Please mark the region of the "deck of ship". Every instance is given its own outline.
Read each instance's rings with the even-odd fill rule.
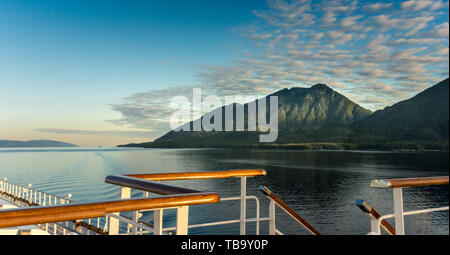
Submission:
[[[247,177],[265,176],[267,171],[260,169],[250,169],[246,170],[235,170],[199,172],[116,175],[107,176],[104,182],[121,187],[121,197],[117,200],[81,203],[70,200],[70,196],[63,197],[32,189],[32,185],[23,186],[7,182],[6,178],[0,181],[0,235],[143,235],[147,234],[160,235],[168,234],[187,235],[190,229],[228,224],[240,224],[239,235],[252,234],[246,227],[247,223],[252,222],[256,223],[255,235],[260,235],[260,222],[268,222],[268,235],[284,235],[276,226],[276,208],[281,209],[297,223],[302,228],[314,235],[320,235],[319,231],[312,226],[296,212],[266,187],[260,186],[259,190],[269,199],[268,217],[261,217],[259,197],[253,196],[248,196],[246,191]],[[365,200],[357,199],[355,204],[370,218],[371,234],[380,235],[383,230],[390,235],[405,235],[404,216],[449,210],[449,206],[408,211],[403,210],[403,189],[429,186],[434,185],[449,185],[449,176],[434,177],[373,180],[371,184],[372,188],[392,189],[393,195],[393,201],[394,213],[381,215]],[[225,203],[229,201],[240,201],[240,217],[236,219],[196,224],[189,224],[189,207],[204,204]],[[167,181],[205,179],[216,179],[219,178],[233,178],[240,179],[240,195],[233,197],[222,197],[214,191],[205,191],[166,184],[161,183]],[[165,210],[176,210],[176,227],[163,227]],[[256,200],[256,217],[252,218],[247,217],[247,200]],[[153,211],[153,223],[140,221],[141,212]],[[131,198],[131,189],[141,192],[142,197]],[[391,226],[385,219],[394,218],[396,226]],[[126,216],[121,212],[131,212],[133,216]],[[158,196],[149,197],[149,193],[153,193]]]

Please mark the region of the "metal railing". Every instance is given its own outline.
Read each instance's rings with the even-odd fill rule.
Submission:
[[[131,211],[140,206],[144,209],[148,209],[156,207],[173,206],[193,204],[198,204],[214,202],[218,202],[219,198],[217,194],[213,193],[195,194],[187,194],[184,196],[169,196],[157,198],[150,198],[142,200],[123,200],[92,203],[77,203],[66,198],[31,189],[30,185],[26,186],[19,185],[7,182],[5,179],[0,182],[0,193],[2,198],[21,207],[28,207],[30,208],[8,209],[0,210],[0,228],[24,226],[29,225],[35,225],[50,234],[83,234],[87,235],[94,234],[110,234],[111,226],[111,222],[114,222],[113,231],[128,230],[131,224],[134,228],[149,229],[148,225],[132,221],[124,216],[120,216],[111,212],[122,211]],[[161,199],[167,199],[162,201],[161,205]]]
[[[246,224],[250,222],[256,223],[255,233],[260,235],[260,223],[267,220],[269,224],[269,235],[284,234],[275,227],[275,208],[279,207],[313,235],[321,234],[266,187],[260,186],[259,190],[270,200],[268,217],[260,217],[260,202],[257,196],[247,196],[247,178],[267,174],[263,169],[251,170],[234,170],[210,172],[169,173],[127,175],[123,176],[107,176],[104,182],[121,186],[121,200],[106,201],[90,203],[78,203],[70,199],[70,196],[58,196],[33,189],[31,185],[24,186],[11,183],[4,179],[0,181],[0,197],[24,208],[0,210],[0,228],[18,226],[35,225],[51,234],[86,234],[132,235],[149,234],[159,235],[166,234],[188,234],[189,229],[230,224],[239,224],[239,231],[241,235],[247,234]],[[404,216],[425,213],[449,210],[449,206],[404,212],[402,188],[448,184],[449,177],[444,177],[410,178],[405,179],[373,180],[370,187],[379,188],[393,188],[394,213],[382,216],[364,200],[357,200],[356,204],[371,218],[371,233],[380,234],[382,228],[390,234],[404,235]],[[193,205],[208,204],[229,201],[240,201],[240,217],[236,219],[202,223],[189,224],[189,206]],[[240,178],[240,196],[221,198],[217,193],[165,184],[160,181],[227,178]],[[165,210],[176,210],[176,226],[168,227],[163,227]],[[247,200],[255,200],[256,216],[252,218],[247,218]],[[153,211],[153,223],[145,222],[140,219],[145,211]],[[131,197],[132,189],[139,191],[132,194],[142,192],[142,197]],[[385,220],[390,218],[395,218],[395,229]],[[149,193],[156,193],[157,197],[150,197]]]
[[[364,200],[359,199],[357,200],[356,201],[356,205],[371,219],[372,229],[376,229],[378,225],[378,220],[381,216],[377,211]],[[385,220],[381,218],[380,223],[381,225],[386,232],[391,235],[395,235],[396,233],[395,229]]]
[[[288,215],[298,223],[305,229],[313,235],[320,235],[320,232],[318,231],[305,220],[297,213],[283,201],[266,187],[260,185],[259,190],[270,199],[269,210],[269,234],[272,235],[278,234],[279,236],[284,234],[276,228],[276,224],[275,217],[276,219],[275,210],[276,206],[278,206]]]
[[[27,186],[20,185],[8,182],[6,177],[0,181],[0,197],[9,202],[20,207],[42,206],[61,205],[68,204],[74,202],[73,200],[70,200],[72,194],[67,194],[65,197],[59,196],[34,189],[32,188],[32,184],[28,184]],[[69,233],[76,234],[75,226],[85,225],[78,222],[72,222],[72,224],[69,222],[61,223],[58,222],[54,223],[37,224],[36,226],[41,229],[51,234],[65,234]]]
[[[260,231],[259,222],[264,221],[269,221],[269,217],[260,217],[260,204],[257,196],[246,196],[246,178],[266,174],[264,170],[230,170],[226,171],[137,175],[119,176],[109,176],[105,178],[105,182],[121,186],[121,200],[90,203],[77,203],[70,199],[31,189],[31,186],[23,186],[10,183],[5,180],[0,181],[0,189],[2,196],[13,202],[30,208],[0,210],[0,228],[15,226],[36,225],[40,227],[51,234],[103,234],[118,235],[141,234],[188,234],[188,229],[237,223],[240,223],[240,234],[246,234],[246,222],[256,222],[256,235]],[[189,205],[215,203],[220,201],[240,201],[240,219],[194,224],[188,225]],[[214,192],[209,192],[159,183],[163,180],[184,180],[222,178],[229,178],[232,177],[241,178],[241,195],[236,197],[221,198]],[[164,210],[176,209],[176,226],[163,228],[163,222]],[[246,205],[248,199],[256,201],[256,218],[246,218]],[[140,218],[145,211],[153,211],[153,224],[141,221]],[[143,192],[143,198],[131,198],[131,188]],[[161,196],[150,198],[148,193],[155,193]],[[131,213],[131,217],[119,214],[121,212]]]
[[[122,176],[106,176],[105,182],[122,186],[121,194],[122,198],[129,198],[131,194],[131,189],[135,189],[146,192],[150,192],[159,194],[194,193],[200,193],[204,191],[173,186],[157,183],[161,181],[188,180],[227,178],[240,178],[241,185],[240,196],[234,197],[220,198],[220,202],[240,200],[240,219],[220,221],[188,225],[185,231],[187,233],[188,229],[213,226],[240,223],[240,235],[246,235],[246,223],[251,222],[256,222],[256,235],[260,234],[260,221],[269,221],[268,217],[260,218],[260,204],[259,199],[255,196],[246,196],[246,178],[255,176],[266,175],[266,171],[259,169],[252,169],[248,170],[234,170],[220,171],[198,172],[170,173],[137,174],[133,174]],[[156,234],[170,233],[178,228],[176,227],[162,227],[163,217],[165,208],[154,212],[154,220],[153,233]],[[254,199],[256,203],[256,218],[246,218],[246,207],[248,199]],[[133,219],[135,222],[138,218],[139,212],[135,212]]]
[[[40,205],[44,206],[47,205],[59,205],[74,202],[70,199],[72,194],[67,194],[65,197],[59,196],[36,190],[32,188],[32,183],[25,186],[7,182],[7,178],[3,178],[5,179],[0,180],[0,194],[7,197],[11,200],[15,202],[25,204],[29,206],[33,206]]]
[[[371,217],[371,234],[381,234],[381,225],[389,234],[401,235],[405,235],[405,231],[404,216],[428,213],[449,210],[449,206],[435,208],[431,208],[409,211],[405,212],[403,206],[403,188],[428,186],[435,185],[448,185],[449,181],[449,176],[442,176],[438,177],[407,178],[395,179],[373,180],[370,184],[372,188],[391,188],[393,192],[393,197],[394,213],[381,216],[374,210],[363,200],[357,200],[355,204]],[[386,219],[390,218],[394,218],[395,222],[395,229],[386,225]]]

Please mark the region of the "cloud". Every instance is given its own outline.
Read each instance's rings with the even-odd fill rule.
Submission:
[[[316,33],[313,37],[314,40],[320,40],[325,34],[322,32],[318,33]]]
[[[374,12],[378,12],[392,7],[392,3],[372,3],[374,4],[369,4],[364,6],[363,8],[365,11]]]
[[[441,39],[431,38],[410,38],[406,39],[404,38],[400,38],[393,41],[391,41],[389,45],[395,46],[402,45],[415,45],[432,44],[436,44],[442,41]]]
[[[404,9],[410,10],[417,11],[424,9],[432,5],[433,5],[434,1],[428,0],[408,0],[410,1],[403,2],[401,3],[401,7]]]
[[[330,31],[328,34],[330,41],[331,44],[335,43],[336,44],[344,44],[348,42],[353,39],[353,34],[345,34],[344,32],[338,31]]]
[[[341,25],[344,27],[348,27],[352,26],[356,24],[358,20],[359,19],[363,16],[359,15],[358,16],[354,16],[346,17],[341,19]]]
[[[445,22],[441,24],[435,26],[434,29],[428,31],[422,34],[422,36],[436,38],[444,38],[448,39],[449,35],[449,23],[447,22]]]
[[[39,129],[35,129],[35,131],[43,133],[52,134],[64,134],[85,135],[108,136],[121,136],[133,138],[150,138],[156,132],[152,131],[131,131],[103,130],[86,130],[66,129],[46,128],[43,128]]]
[[[254,21],[240,26],[235,30],[252,46],[241,53],[241,57],[220,65],[198,65],[193,84],[149,91],[133,95],[111,105],[112,109],[120,113],[122,118],[109,121],[132,128],[168,129],[168,121],[173,109],[168,108],[168,101],[175,95],[192,95],[192,87],[200,87],[205,95],[215,95],[221,97],[229,95],[266,95],[287,87],[299,86],[308,87],[318,83],[324,83],[336,89],[374,111],[409,97],[449,75],[448,74],[448,44],[448,2],[436,1],[407,1],[400,3],[370,3],[347,0],[337,1],[292,1],[270,0],[265,10],[253,10]]]
[[[444,47],[440,49],[435,52],[437,55],[447,55],[448,57],[449,53],[449,47]]]
[[[388,41],[389,37],[390,36],[382,34],[378,34],[375,38],[368,43],[366,47],[371,51],[374,52],[382,50],[385,51],[390,51],[390,49],[383,45]]]
[[[328,12],[326,12],[323,16],[321,20],[323,24],[324,25],[329,25],[335,22],[336,22],[337,19],[334,13],[330,11]]]
[[[266,40],[272,37],[272,34],[268,33],[264,33],[266,34],[252,34],[250,37],[250,39],[255,40]]]

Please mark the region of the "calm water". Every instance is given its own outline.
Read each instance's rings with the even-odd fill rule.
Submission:
[[[79,202],[87,202],[119,198],[120,190],[117,186],[104,183],[104,178],[108,175],[117,174],[171,172],[261,168],[267,171],[267,176],[247,178],[247,194],[259,196],[262,205],[261,216],[268,216],[268,200],[257,191],[258,185],[265,185],[281,198],[323,234],[365,234],[370,231],[370,220],[353,204],[356,199],[364,199],[382,214],[393,213],[391,190],[369,188],[372,179],[448,175],[449,167],[448,152],[411,152],[309,151],[234,150],[210,149],[140,149],[118,148],[34,148],[32,149],[0,149],[0,178],[7,177],[9,181],[25,185],[30,183],[37,189],[58,195],[73,194],[72,199]],[[405,210],[444,206],[448,205],[448,185],[444,186],[404,189]],[[405,222],[407,234],[449,234],[448,212],[439,212],[423,215],[407,216]],[[190,211],[190,224],[219,220],[239,219],[239,202],[223,202],[215,205],[191,206]],[[221,197],[238,196],[240,187],[239,179],[233,179],[185,181],[176,183],[183,186],[217,191]],[[277,228],[285,234],[308,234],[291,219],[284,215],[281,210],[277,210]],[[239,234],[238,224],[192,229],[189,233],[198,234]],[[249,199],[247,216],[255,217],[255,202]],[[166,226],[174,225],[175,213],[168,210]],[[249,234],[255,233],[255,224],[248,223],[247,230]],[[261,233],[267,233],[267,222],[262,222]],[[151,212],[144,214],[144,219],[150,219]]]

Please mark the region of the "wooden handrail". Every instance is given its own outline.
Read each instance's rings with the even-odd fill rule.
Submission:
[[[43,206],[21,209],[0,210],[0,228],[58,222],[91,218],[102,217],[109,213],[114,213],[126,211],[157,209],[202,204],[216,203],[220,201],[219,195],[214,192],[206,192],[199,190],[159,183],[156,181],[201,179],[239,177],[265,175],[267,171],[260,169],[253,169],[249,170],[234,170],[210,172],[163,173],[157,174],[138,174],[122,176],[107,176],[104,182],[155,193],[159,194],[163,196],[149,198],[125,199],[109,201],[85,203],[76,203],[54,206]]]
[[[310,232],[314,235],[320,235],[320,233],[305,220],[299,215],[283,201],[270,191],[267,187],[263,186],[260,186],[259,189],[262,192],[266,195],[277,204],[287,213],[292,217]]]
[[[391,179],[373,180],[370,185],[371,187],[378,188],[394,188],[417,187],[422,186],[441,185],[448,184],[449,182],[449,176],[440,176],[438,177],[431,177],[411,178]]]
[[[217,203],[220,199],[217,193],[208,192],[203,193],[187,194],[178,194],[174,195],[149,198],[127,199],[88,203],[80,203],[55,206],[45,206],[20,209],[12,209],[0,211],[0,228],[31,225],[90,218],[102,217],[109,213],[140,210],[155,209],[203,204]]]
[[[191,193],[202,193],[203,191],[171,185],[161,183],[153,181],[142,179],[126,176],[115,176],[111,175],[106,177],[105,180],[106,183],[113,184],[121,186],[140,190],[154,193],[164,195],[180,194]]]
[[[381,217],[379,213],[364,200],[357,199],[355,203],[363,212],[367,214],[370,218],[378,220]],[[381,223],[381,224],[386,231],[391,234],[394,235],[396,234],[395,229],[395,228],[390,225],[386,220],[382,220]]]
[[[171,173],[160,173],[138,174],[130,174],[125,176],[154,181],[162,181],[181,180],[204,179],[222,178],[239,177],[243,177],[248,176],[246,177],[255,176],[266,175],[266,171],[262,169],[249,169],[245,170],[237,170],[215,171],[193,172]]]

